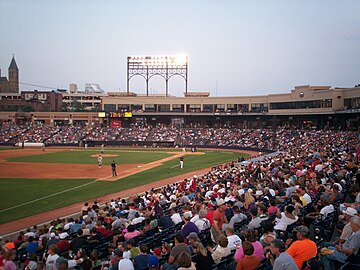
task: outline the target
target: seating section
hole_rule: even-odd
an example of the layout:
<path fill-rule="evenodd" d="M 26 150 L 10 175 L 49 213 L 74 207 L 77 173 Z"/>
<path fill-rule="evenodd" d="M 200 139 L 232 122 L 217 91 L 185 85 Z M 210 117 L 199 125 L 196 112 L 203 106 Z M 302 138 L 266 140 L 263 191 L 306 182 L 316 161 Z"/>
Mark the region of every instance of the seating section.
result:
<path fill-rule="evenodd" d="M 96 261 L 107 261 L 113 258 L 114 249 L 124 249 L 125 254 L 135 256 L 139 247 L 146 245 L 148 253 L 158 255 L 159 263 L 166 268 L 170 252 L 177 243 L 174 236 L 187 233 L 185 227 L 188 222 L 193 222 L 197 228 L 197 241 L 205 247 L 218 248 L 212 234 L 214 224 L 213 215 L 224 210 L 228 223 L 233 223 L 233 227 L 224 224 L 223 233 L 230 239 L 232 227 L 235 234 L 244 242 L 261 243 L 260 258 L 262 259 L 257 269 L 271 269 L 269 261 L 263 255 L 270 244 L 267 239 L 281 239 L 290 246 L 297 240 L 299 227 L 309 232 L 305 234 L 316 244 L 318 251 L 316 257 L 307 259 L 319 263 L 320 251 L 326 242 L 332 242 L 341 235 L 352 214 L 355 219 L 359 204 L 355 199 L 359 192 L 357 182 L 360 177 L 359 162 L 358 133 L 350 131 L 292 130 L 281 128 L 275 135 L 269 130 L 261 130 L 193 127 L 177 129 L 177 127 L 159 125 L 153 128 L 149 126 L 118 129 L 107 129 L 100 127 L 72 127 L 46 130 L 51 137 L 45 141 L 77 141 L 86 139 L 137 140 L 178 140 L 185 144 L 220 146 L 268 147 L 275 142 L 276 148 L 285 151 L 272 157 L 264 157 L 260 160 L 236 163 L 232 162 L 211 168 L 206 174 L 194 177 L 192 181 L 185 179 L 169 185 L 127 198 L 115 198 L 109 202 L 85 203 L 78 218 L 58 219 L 44 226 L 34 226 L 19 234 L 18 240 L 14 242 L 17 256 L 17 263 L 22 266 L 34 253 L 41 261 L 46 250 L 47 241 L 57 245 L 59 254 L 68 260 L 81 248 L 94 264 L 95 270 L 102 267 Z M 37 139 L 43 127 L 33 128 L 31 132 L 23 127 L 15 127 L 3 125 L 0 138 L 5 141 L 6 134 L 5 129 L 11 132 L 11 139 L 19 136 Z M 230 250 L 217 263 L 211 265 L 211 269 L 235 269 L 239 249 L 237 245 L 235 250 Z M 355 253 L 346 263 L 334 263 L 338 269 L 357 269 L 357 257 Z M 36 252 L 29 252 L 26 246 L 35 240 L 37 244 Z M 204 228 L 201 224 L 204 219 L 211 223 L 211 227 Z M 193 180 L 196 184 L 196 191 L 191 190 Z M 191 239 L 186 239 L 185 244 L 192 245 Z M 96 250 L 96 259 L 89 256 Z M 344 218 L 343 210 L 350 214 Z M 78 263 L 78 268 L 83 268 L 82 263 Z"/>

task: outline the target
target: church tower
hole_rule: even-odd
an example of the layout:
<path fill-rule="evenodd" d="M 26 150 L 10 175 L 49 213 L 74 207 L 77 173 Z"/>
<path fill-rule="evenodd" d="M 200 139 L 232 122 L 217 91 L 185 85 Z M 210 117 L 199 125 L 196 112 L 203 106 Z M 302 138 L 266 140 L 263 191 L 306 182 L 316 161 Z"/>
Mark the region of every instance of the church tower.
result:
<path fill-rule="evenodd" d="M 16 62 L 13 55 L 13 57 L 12 60 L 8 69 L 8 73 L 9 89 L 11 93 L 19 93 L 19 70 L 17 66 Z"/>

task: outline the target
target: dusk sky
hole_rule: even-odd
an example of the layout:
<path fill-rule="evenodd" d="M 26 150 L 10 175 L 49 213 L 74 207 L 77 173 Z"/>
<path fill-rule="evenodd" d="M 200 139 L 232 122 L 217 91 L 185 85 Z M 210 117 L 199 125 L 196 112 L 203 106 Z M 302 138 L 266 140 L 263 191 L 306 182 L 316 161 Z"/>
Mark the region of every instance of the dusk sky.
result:
<path fill-rule="evenodd" d="M 0 0 L 0 60 L 1 76 L 6 76 L 13 53 L 20 71 L 20 82 L 54 88 L 69 89 L 69 83 L 77 83 L 79 90 L 83 90 L 85 83 L 97 83 L 106 91 L 126 91 L 126 63 L 128 55 L 167 55 L 186 54 L 189 58 L 189 76 L 188 91 L 208 91 L 213 96 L 239 96 L 287 93 L 297 85 L 328 85 L 334 87 L 352 87 L 360 82 L 360 0 L 278 0 L 179 0 L 107 0 L 101 1 L 79 0 Z M 175 76 L 169 82 L 170 95 L 182 96 L 185 88 L 184 79 Z M 165 93 L 165 82 L 159 77 L 154 77 L 150 82 L 150 93 Z M 145 80 L 135 76 L 130 83 L 131 91 L 141 94 L 145 92 Z M 21 84 L 20 90 L 46 89 Z"/>

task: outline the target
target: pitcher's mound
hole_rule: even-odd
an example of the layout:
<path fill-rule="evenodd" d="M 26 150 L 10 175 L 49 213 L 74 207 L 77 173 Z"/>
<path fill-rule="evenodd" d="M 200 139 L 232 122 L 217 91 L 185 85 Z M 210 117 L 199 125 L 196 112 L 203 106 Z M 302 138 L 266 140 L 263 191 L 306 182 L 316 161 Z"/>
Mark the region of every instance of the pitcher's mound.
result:
<path fill-rule="evenodd" d="M 98 157 L 100 155 L 105 158 L 106 157 L 115 157 L 119 155 L 111 154 L 94 154 L 96 155 L 91 155 L 91 157 Z"/>

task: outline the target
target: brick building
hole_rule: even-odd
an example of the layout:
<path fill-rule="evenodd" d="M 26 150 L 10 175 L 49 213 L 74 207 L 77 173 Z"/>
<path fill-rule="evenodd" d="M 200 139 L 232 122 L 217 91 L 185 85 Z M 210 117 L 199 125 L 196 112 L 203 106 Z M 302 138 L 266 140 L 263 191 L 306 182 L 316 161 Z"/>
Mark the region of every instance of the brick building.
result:
<path fill-rule="evenodd" d="M 52 91 L 41 91 L 36 90 L 32 91 L 23 91 L 19 94 L 15 94 L 11 93 L 0 94 L 0 111 L 25 111 L 52 112 L 56 112 L 61 110 L 62 106 L 62 94 L 54 90 Z"/>

